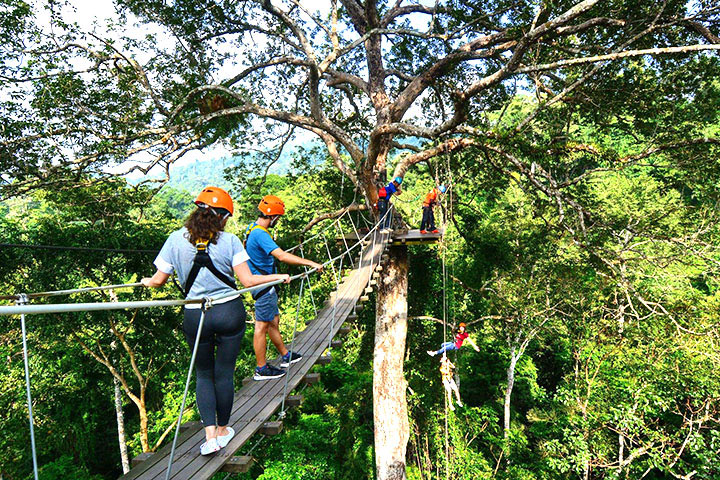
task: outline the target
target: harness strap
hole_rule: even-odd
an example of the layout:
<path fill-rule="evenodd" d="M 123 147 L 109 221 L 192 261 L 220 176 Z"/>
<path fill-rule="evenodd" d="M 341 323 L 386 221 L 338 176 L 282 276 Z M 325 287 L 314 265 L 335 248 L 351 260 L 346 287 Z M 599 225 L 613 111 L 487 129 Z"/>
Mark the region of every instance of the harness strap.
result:
<path fill-rule="evenodd" d="M 273 238 L 269 231 L 264 227 L 255 223 L 250 223 L 246 229 L 245 234 L 245 245 L 247 249 L 247 242 L 251 233 L 258 229 L 262 230 Z M 276 273 L 276 266 L 273 259 L 273 265 L 272 272 L 266 272 L 253 262 L 251 258 L 249 258 L 248 261 L 252 267 L 260 273 L 264 275 L 268 275 Z M 257 291 L 252 292 L 252 299 L 257 300 L 266 294 L 270 292 L 273 287 L 274 286 L 270 286 Z"/>
<path fill-rule="evenodd" d="M 198 240 L 196 243 L 196 254 L 193 261 L 193 265 L 186 280 L 184 289 L 186 297 L 188 295 L 198 275 L 201 268 L 205 267 L 216 277 L 221 281 L 233 289 L 237 289 L 235 281 L 223 273 L 219 271 L 212 261 L 207 250 L 209 241 L 205 240 Z"/>

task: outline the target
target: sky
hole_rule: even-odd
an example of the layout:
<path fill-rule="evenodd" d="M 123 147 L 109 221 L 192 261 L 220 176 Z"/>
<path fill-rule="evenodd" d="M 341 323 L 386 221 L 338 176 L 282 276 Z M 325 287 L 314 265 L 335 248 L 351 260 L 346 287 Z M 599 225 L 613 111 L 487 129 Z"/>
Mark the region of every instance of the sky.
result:
<path fill-rule="evenodd" d="M 97 33 L 99 37 L 107 38 L 111 37 L 106 27 L 108 19 L 113 19 L 117 17 L 117 13 L 113 0 L 70 0 L 70 6 L 63 10 L 64 18 L 77 22 L 84 31 Z M 233 157 L 233 152 L 221 144 L 216 144 L 201 151 L 195 150 L 191 151 L 178 161 L 176 165 L 184 165 L 201 160 Z M 143 38 L 148 32 L 148 24 L 143 24 L 142 28 L 135 26 L 135 18 L 130 14 L 127 29 L 123 32 L 125 36 Z M 291 149 L 312 140 L 317 140 L 316 135 L 301 129 L 296 129 L 295 138 L 285 147 Z M 328 11 L 330 7 L 330 2 L 326 0 L 301 0 L 303 5 L 310 10 Z M 409 17 L 414 27 L 421 30 L 427 29 L 430 17 L 426 15 L 418 14 Z M 35 5 L 39 20 L 48 20 L 48 14 L 40 7 L 45 4 L 47 0 L 37 0 Z M 219 72 L 218 78 L 226 78 L 232 75 L 228 73 L 237 69 L 237 65 L 228 65 L 228 72 Z M 128 170 L 128 164 L 111 169 L 115 173 Z M 408 115 L 410 117 L 421 113 L 418 106 L 416 110 L 411 110 Z M 435 0 L 426 0 L 418 2 L 434 6 Z M 136 58 L 141 64 L 148 60 L 140 54 Z M 142 175 L 139 171 L 130 175 L 134 178 Z M 257 119 L 257 125 L 261 126 L 262 120 Z M 162 42 L 163 35 L 156 35 Z M 172 42 L 167 46 L 172 48 Z"/>

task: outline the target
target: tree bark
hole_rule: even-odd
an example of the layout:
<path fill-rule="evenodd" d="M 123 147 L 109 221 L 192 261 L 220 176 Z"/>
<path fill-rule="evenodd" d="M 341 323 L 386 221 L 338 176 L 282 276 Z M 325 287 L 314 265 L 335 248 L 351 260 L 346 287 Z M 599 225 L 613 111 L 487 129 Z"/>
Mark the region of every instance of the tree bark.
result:
<path fill-rule="evenodd" d="M 403 367 L 407 329 L 407 298 L 408 276 L 407 247 L 401 246 L 389 248 L 390 256 L 385 274 L 379 284 L 377 297 L 373 375 L 374 434 L 375 442 L 376 476 L 377 480 L 406 480 L 406 449 L 409 436 L 409 425 L 406 398 L 407 383 L 404 377 Z"/>
<path fill-rule="evenodd" d="M 122 394 L 119 380 L 113 377 L 114 389 L 114 397 L 118 431 L 118 437 L 123 473 L 124 475 L 130 471 L 130 464 L 127 447 L 125 433 L 124 413 L 122 407 Z"/>
<path fill-rule="evenodd" d="M 511 347 L 510 363 L 507 370 L 507 385 L 505 393 L 504 406 L 504 438 L 507 439 L 510 431 L 510 405 L 512 392 L 514 385 L 515 369 L 518 358 L 515 354 L 515 346 Z"/>
<path fill-rule="evenodd" d="M 128 473 L 130 469 L 130 464 L 126 442 L 124 416 L 122 405 L 122 394 L 120 381 L 113 375 L 114 393 L 114 400 L 118 432 L 118 438 L 123 474 Z M 117 344 L 114 340 L 110 345 L 114 352 L 117 348 Z M 117 370 L 117 365 L 114 366 Z"/>
<path fill-rule="evenodd" d="M 141 445 L 143 452 L 151 452 L 148 437 L 148 417 L 145 403 L 143 398 L 142 402 L 138 405 L 140 420 L 140 435 Z"/>

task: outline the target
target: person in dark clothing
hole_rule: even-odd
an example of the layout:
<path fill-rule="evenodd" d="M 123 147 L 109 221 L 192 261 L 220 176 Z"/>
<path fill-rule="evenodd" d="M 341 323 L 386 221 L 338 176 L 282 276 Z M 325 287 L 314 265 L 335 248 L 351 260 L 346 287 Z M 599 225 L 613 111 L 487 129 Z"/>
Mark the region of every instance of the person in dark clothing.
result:
<path fill-rule="evenodd" d="M 172 273 L 176 272 L 188 298 L 217 298 L 235 291 L 235 274 L 245 288 L 279 280 L 289 281 L 288 274 L 252 275 L 247 262 L 249 258 L 238 236 L 223 231 L 226 223 L 233 212 L 233 202 L 228 193 L 217 187 L 205 187 L 195 201 L 197 208 L 187 219 L 183 228 L 171 233 L 154 262 L 157 270 L 153 277 L 141 279 L 145 287 L 159 287 L 165 284 Z M 228 444 L 235 432 L 228 426 L 234 395 L 233 377 L 236 361 L 245 329 L 246 312 L 241 297 L 230 297 L 226 299 L 218 299 L 206 313 L 198 347 L 195 367 L 197 379 L 196 400 L 205 429 L 206 441 L 199 450 L 204 455 L 216 452 Z M 194 347 L 202 311 L 199 304 L 187 304 L 184 310 L 183 330 L 191 352 Z"/>
<path fill-rule="evenodd" d="M 423 202 L 423 215 L 421 223 L 420 232 L 421 234 L 425 234 L 429 231 L 432 233 L 439 233 L 439 231 L 435 225 L 434 213 L 433 209 L 438 203 L 440 195 L 444 194 L 446 192 L 446 188 L 444 185 L 440 185 L 427 194 Z"/>

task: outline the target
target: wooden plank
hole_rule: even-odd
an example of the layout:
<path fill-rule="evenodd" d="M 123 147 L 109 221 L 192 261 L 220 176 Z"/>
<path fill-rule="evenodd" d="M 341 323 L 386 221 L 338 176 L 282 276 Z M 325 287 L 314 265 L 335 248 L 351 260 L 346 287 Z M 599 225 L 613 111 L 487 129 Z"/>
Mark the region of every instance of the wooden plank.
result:
<path fill-rule="evenodd" d="M 280 421 L 269 421 L 264 423 L 258 431 L 258 433 L 269 436 L 273 436 L 279 434 L 282 430 L 284 424 Z"/>
<path fill-rule="evenodd" d="M 197 430 L 198 430 L 204 427 L 201 421 L 189 421 L 189 422 L 182 423 L 180 427 L 180 431 L 183 432 L 188 429 Z"/>
<path fill-rule="evenodd" d="M 320 379 L 320 373 L 309 373 L 304 376 L 303 381 L 305 384 L 310 385 L 317 383 Z"/>
<path fill-rule="evenodd" d="M 356 322 L 358 319 L 358 315 L 356 314 L 352 314 L 348 316 L 347 319 L 348 322 Z"/>
<path fill-rule="evenodd" d="M 330 343 L 331 348 L 340 348 L 342 345 L 342 340 L 338 339 L 334 339 L 333 341 L 332 339 L 331 345 Z"/>
<path fill-rule="evenodd" d="M 346 335 L 350 333 L 352 329 L 348 326 L 342 326 L 338 331 L 339 334 L 342 335 Z"/>
<path fill-rule="evenodd" d="M 233 456 L 226 462 L 220 470 L 221 472 L 230 473 L 243 473 L 248 472 L 254 462 L 254 458 L 250 456 Z"/>
<path fill-rule="evenodd" d="M 286 397 L 285 405 L 291 407 L 299 407 L 302 403 L 304 401 L 304 397 L 301 395 L 290 395 Z"/>
<path fill-rule="evenodd" d="M 143 462 L 144 462 L 154 455 L 154 452 L 144 452 L 132 458 L 131 463 L 132 467 L 133 467 L 137 466 Z"/>

